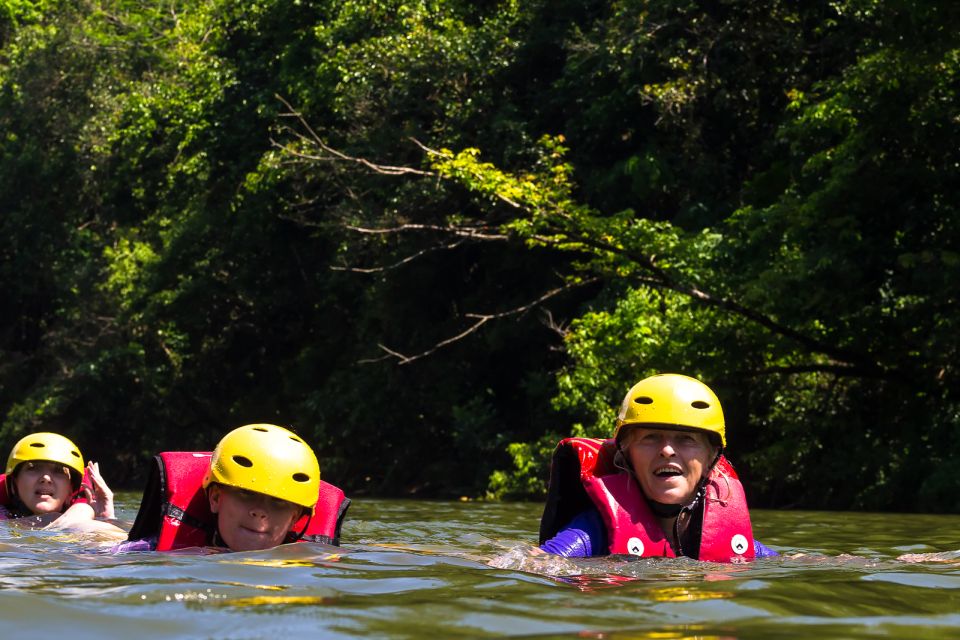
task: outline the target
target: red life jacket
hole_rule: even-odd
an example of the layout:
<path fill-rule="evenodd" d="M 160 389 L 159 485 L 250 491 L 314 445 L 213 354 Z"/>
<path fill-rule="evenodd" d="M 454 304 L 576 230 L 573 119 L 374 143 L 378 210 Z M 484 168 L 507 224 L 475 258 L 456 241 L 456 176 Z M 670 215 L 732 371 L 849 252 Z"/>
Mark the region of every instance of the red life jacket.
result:
<path fill-rule="evenodd" d="M 181 548 L 210 545 L 215 528 L 216 518 L 210 511 L 206 493 L 202 487 L 203 478 L 210 464 L 211 452 L 164 452 L 154 457 L 155 463 L 147 484 L 135 522 L 128 536 L 128 540 L 138 540 L 158 536 L 157 551 L 167 551 Z M 304 533 L 299 538 L 294 534 L 289 535 L 288 542 L 307 541 L 338 545 L 343 520 L 350 502 L 340 489 L 322 480 L 314 516 L 304 515 L 291 530 Z"/>
<path fill-rule="evenodd" d="M 553 458 L 547 504 L 541 524 L 541 544 L 554 535 L 576 515 L 591 505 L 598 509 L 607 529 L 610 553 L 649 556 L 674 557 L 675 553 L 665 536 L 642 491 L 632 475 L 616 469 L 612 464 L 616 446 L 615 441 L 583 438 L 567 438 L 559 444 Z M 707 561 L 728 562 L 754 558 L 752 529 L 743 488 L 729 462 L 722 455 L 711 471 L 705 489 L 702 523 L 698 559 Z"/>
<path fill-rule="evenodd" d="M 5 520 L 10 518 L 11 516 L 10 512 L 5 508 L 11 504 L 12 498 L 9 493 L 7 487 L 7 474 L 0 474 L 0 507 L 5 507 L 0 510 L 0 520 Z"/>

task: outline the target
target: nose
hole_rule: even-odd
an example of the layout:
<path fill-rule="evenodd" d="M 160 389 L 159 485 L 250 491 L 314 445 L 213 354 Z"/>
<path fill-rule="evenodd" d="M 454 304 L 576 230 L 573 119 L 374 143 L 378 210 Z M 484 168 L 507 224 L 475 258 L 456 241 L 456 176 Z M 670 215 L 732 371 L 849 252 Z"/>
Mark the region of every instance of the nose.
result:
<path fill-rule="evenodd" d="M 672 457 L 676 455 L 676 453 L 672 439 L 666 438 L 661 442 L 660 453 L 660 457 Z"/>
<path fill-rule="evenodd" d="M 266 501 L 258 497 L 251 502 L 248 506 L 248 511 L 250 516 L 259 519 L 264 519 L 268 516 L 268 511 L 266 507 Z"/>

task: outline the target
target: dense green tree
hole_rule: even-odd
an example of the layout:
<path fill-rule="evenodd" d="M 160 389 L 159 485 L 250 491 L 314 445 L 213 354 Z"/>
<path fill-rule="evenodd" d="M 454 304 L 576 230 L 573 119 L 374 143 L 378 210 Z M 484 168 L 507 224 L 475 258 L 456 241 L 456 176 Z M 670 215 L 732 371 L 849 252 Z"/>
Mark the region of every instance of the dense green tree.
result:
<path fill-rule="evenodd" d="M 571 433 L 606 434 L 619 396 L 644 374 L 671 369 L 700 376 L 717 389 L 727 408 L 733 455 L 759 504 L 828 507 L 960 509 L 946 462 L 959 453 L 955 358 L 957 278 L 957 9 L 949 2 L 674 0 L 467 1 L 463 0 L 184 0 L 161 3 L 103 0 L 81 3 L 0 1 L 0 292 L 10 312 L 0 317 L 0 445 L 41 427 L 71 434 L 90 457 L 116 461 L 107 476 L 124 485 L 135 481 L 142 459 L 163 448 L 209 448 L 226 428 L 258 420 L 291 425 L 318 447 L 327 477 L 353 490 L 388 494 L 532 496 L 542 490 L 545 465 L 555 439 Z"/>

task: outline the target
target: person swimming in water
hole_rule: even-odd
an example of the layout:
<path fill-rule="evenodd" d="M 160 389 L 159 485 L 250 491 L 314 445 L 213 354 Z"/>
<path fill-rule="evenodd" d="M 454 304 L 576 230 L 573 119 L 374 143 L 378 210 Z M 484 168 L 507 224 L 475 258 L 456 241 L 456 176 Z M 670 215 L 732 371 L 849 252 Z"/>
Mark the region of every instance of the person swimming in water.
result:
<path fill-rule="evenodd" d="M 213 452 L 168 452 L 158 455 L 135 522 L 126 542 L 114 547 L 115 552 L 159 550 L 166 551 L 190 547 L 213 547 L 235 551 L 268 549 L 287 542 L 310 541 L 338 545 L 343 518 L 350 502 L 339 488 L 320 480 L 320 467 L 315 454 L 303 439 L 285 428 L 268 424 L 251 424 L 234 429 L 222 438 Z"/>
<path fill-rule="evenodd" d="M 639 556 L 686 556 L 694 559 L 733 562 L 778 554 L 752 537 L 752 527 L 742 486 L 723 453 L 726 446 L 725 422 L 720 402 L 711 389 L 697 379 L 677 374 L 661 374 L 641 380 L 628 391 L 621 405 L 613 438 L 606 441 L 584 438 L 569 438 L 561 442 L 554 456 L 547 502 L 541 522 L 541 550 L 570 558 L 624 553 Z"/>
<path fill-rule="evenodd" d="M 0 475 L 0 519 L 13 519 L 37 516 L 48 528 L 92 532 L 112 531 L 115 527 L 105 521 L 115 518 L 113 494 L 101 475 L 97 462 L 91 462 L 85 466 L 81 451 L 71 440 L 57 433 L 39 432 L 22 437 L 13 447 L 8 457 L 5 474 Z"/>

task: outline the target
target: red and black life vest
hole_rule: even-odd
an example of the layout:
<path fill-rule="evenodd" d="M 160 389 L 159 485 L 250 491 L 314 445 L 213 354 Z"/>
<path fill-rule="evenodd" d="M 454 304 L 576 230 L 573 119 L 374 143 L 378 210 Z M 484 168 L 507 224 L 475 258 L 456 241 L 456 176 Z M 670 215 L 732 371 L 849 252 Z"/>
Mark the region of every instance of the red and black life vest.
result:
<path fill-rule="evenodd" d="M 144 492 L 136 519 L 127 540 L 138 540 L 158 536 L 157 550 L 161 551 L 209 545 L 212 541 L 216 519 L 210 510 L 206 493 L 202 487 L 203 478 L 210 464 L 211 452 L 164 452 L 154 457 L 154 464 Z M 341 527 L 350 502 L 339 488 L 322 480 L 314 516 L 304 515 L 291 530 L 304 533 L 298 538 L 292 533 L 287 542 L 305 541 L 339 545 Z"/>
<path fill-rule="evenodd" d="M 675 553 L 633 476 L 614 467 L 613 462 L 616 446 L 613 439 L 567 438 L 559 444 L 553 458 L 547 502 L 541 522 L 540 537 L 541 544 L 553 536 L 579 513 L 593 506 L 599 511 L 607 529 L 609 553 L 673 557 Z M 707 561 L 730 562 L 754 558 L 752 529 L 744 491 L 732 466 L 722 455 L 711 471 L 706 482 L 698 559 Z"/>

